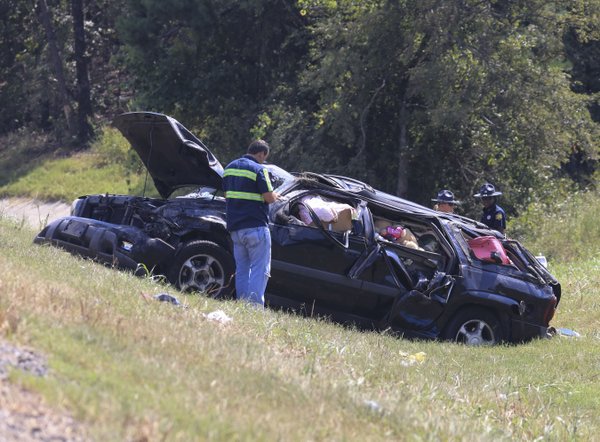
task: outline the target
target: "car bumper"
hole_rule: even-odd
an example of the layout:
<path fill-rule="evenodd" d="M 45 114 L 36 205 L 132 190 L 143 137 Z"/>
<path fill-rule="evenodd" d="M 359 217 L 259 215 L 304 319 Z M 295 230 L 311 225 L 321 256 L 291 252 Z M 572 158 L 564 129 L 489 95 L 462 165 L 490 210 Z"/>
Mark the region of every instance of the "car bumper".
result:
<path fill-rule="evenodd" d="M 535 338 L 549 338 L 548 327 L 542 326 L 538 324 L 534 324 L 518 319 L 511 319 L 511 342 L 522 342 L 529 341 Z"/>
<path fill-rule="evenodd" d="M 150 238 L 138 229 L 128 226 L 119 226 L 85 218 L 73 217 L 65 217 L 52 222 L 33 239 L 35 244 L 50 243 L 75 254 L 96 259 L 107 264 L 137 271 L 138 264 L 142 263 L 151 268 L 170 259 L 174 254 L 174 247 L 157 238 Z"/>

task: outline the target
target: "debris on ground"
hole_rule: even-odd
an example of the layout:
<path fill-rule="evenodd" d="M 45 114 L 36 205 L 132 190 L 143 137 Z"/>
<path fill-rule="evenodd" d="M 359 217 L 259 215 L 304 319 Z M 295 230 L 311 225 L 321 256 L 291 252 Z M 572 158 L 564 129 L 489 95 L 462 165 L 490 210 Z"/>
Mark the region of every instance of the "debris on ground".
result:
<path fill-rule="evenodd" d="M 173 304 L 179 306 L 181 305 L 180 301 L 175 297 L 166 293 L 162 293 L 155 295 L 153 298 L 161 302 L 168 302 Z"/>
<path fill-rule="evenodd" d="M 141 293 L 142 298 L 147 302 L 156 301 L 169 303 L 181 307 L 187 307 L 180 302 L 176 297 L 167 293 L 161 293 L 154 295 L 143 293 Z"/>
<path fill-rule="evenodd" d="M 376 414 L 381 414 L 383 413 L 383 409 L 381 405 L 377 402 L 373 400 L 364 400 L 363 405 L 369 409 L 372 412 Z"/>
<path fill-rule="evenodd" d="M 565 328 L 559 328 L 557 329 L 556 330 L 556 334 L 559 336 L 566 337 L 570 337 L 577 338 L 581 337 L 581 334 L 573 330 Z"/>
<path fill-rule="evenodd" d="M 426 357 L 426 352 L 419 352 L 412 354 L 402 351 L 401 350 L 400 355 L 405 359 L 401 361 L 401 365 L 405 367 L 421 364 L 425 361 Z"/>
<path fill-rule="evenodd" d="M 203 316 L 207 319 L 211 321 L 214 321 L 222 324 L 226 324 L 232 321 L 233 319 L 226 314 L 226 313 L 221 310 L 217 310 L 207 314 L 205 314 L 203 312 Z"/>

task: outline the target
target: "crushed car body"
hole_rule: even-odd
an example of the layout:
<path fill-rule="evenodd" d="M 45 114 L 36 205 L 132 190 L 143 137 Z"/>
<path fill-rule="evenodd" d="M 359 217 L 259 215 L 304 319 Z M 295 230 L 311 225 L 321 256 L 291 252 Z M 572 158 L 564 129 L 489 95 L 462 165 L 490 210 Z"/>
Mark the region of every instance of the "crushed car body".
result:
<path fill-rule="evenodd" d="M 472 345 L 527 341 L 536 337 L 546 337 L 561 294 L 560 284 L 525 247 L 476 221 L 456 215 L 442 213 L 372 188 L 367 184 L 348 177 L 313 173 L 291 174 L 275 166 L 267 164 L 275 189 L 284 198 L 270 205 L 270 227 L 272 235 L 271 275 L 265 297 L 267 305 L 331 317 L 335 321 L 382 330 L 388 329 L 403 336 L 452 340 Z M 54 244 L 68 251 L 136 272 L 165 275 L 172 284 L 184 291 L 201 292 L 214 297 L 235 297 L 235 264 L 225 218 L 225 202 L 221 190 L 223 168 L 207 147 L 176 120 L 160 113 L 136 112 L 117 116 L 115 124 L 143 160 L 162 198 L 106 194 L 82 196 L 73 203 L 71 216 L 54 220 L 37 235 L 33 242 Z M 194 185 L 196 191 L 175 197 L 176 192 Z"/>

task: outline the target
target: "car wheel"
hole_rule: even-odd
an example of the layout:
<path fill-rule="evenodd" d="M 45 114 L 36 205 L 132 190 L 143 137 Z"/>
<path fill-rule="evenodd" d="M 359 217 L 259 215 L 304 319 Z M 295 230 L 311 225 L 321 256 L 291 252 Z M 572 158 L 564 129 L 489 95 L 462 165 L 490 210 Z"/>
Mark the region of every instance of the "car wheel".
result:
<path fill-rule="evenodd" d="M 183 292 L 202 292 L 213 298 L 232 298 L 234 290 L 234 283 L 235 263 L 231 254 L 225 249 L 217 244 L 210 241 L 197 240 L 186 244 L 177 254 L 168 274 L 170 282 Z"/>
<path fill-rule="evenodd" d="M 503 340 L 503 336 L 501 324 L 495 315 L 490 311 L 480 308 L 467 308 L 460 311 L 451 321 L 446 328 L 443 337 L 446 339 L 467 345 L 473 346 L 497 344 Z"/>

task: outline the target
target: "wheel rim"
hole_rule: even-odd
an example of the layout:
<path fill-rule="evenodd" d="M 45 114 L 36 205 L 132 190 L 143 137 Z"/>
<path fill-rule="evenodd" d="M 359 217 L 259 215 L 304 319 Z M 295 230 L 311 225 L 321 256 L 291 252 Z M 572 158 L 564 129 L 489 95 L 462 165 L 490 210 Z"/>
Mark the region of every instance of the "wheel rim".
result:
<path fill-rule="evenodd" d="M 182 291 L 195 291 L 204 292 L 209 295 L 216 296 L 223 287 L 225 282 L 225 273 L 223 267 L 220 262 L 210 255 L 202 254 L 198 254 L 187 259 L 183 264 L 179 273 L 179 286 Z"/>
<path fill-rule="evenodd" d="M 456 336 L 456 341 L 464 344 L 473 346 L 486 345 L 490 345 L 495 343 L 495 335 L 493 330 L 487 322 L 477 319 L 466 321 L 459 329 Z"/>

